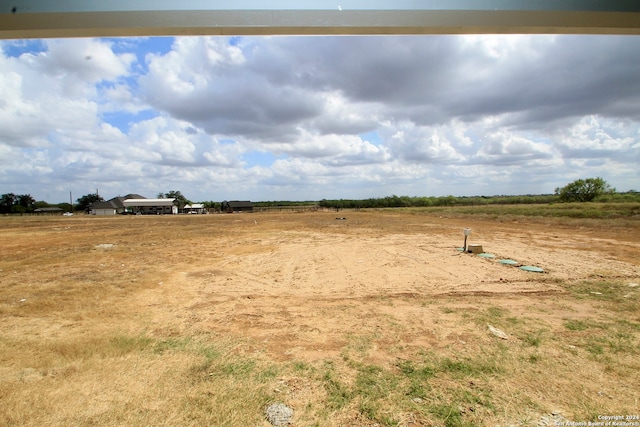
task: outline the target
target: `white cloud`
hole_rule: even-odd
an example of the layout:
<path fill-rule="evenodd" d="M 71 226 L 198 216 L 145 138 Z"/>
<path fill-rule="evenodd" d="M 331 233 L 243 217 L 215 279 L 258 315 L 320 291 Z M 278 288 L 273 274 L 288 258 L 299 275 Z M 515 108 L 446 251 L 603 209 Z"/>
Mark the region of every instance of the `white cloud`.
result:
<path fill-rule="evenodd" d="M 504 129 L 489 132 L 483 139 L 483 144 L 478 153 L 477 157 L 481 162 L 501 165 L 518 164 L 529 167 L 534 163 L 542 161 L 544 162 L 552 159 L 554 154 L 552 148 L 547 144 L 543 142 L 536 142 L 522 135 L 515 134 L 511 131 Z"/>
<path fill-rule="evenodd" d="M 179 190 L 195 201 L 226 198 L 289 199 L 381 197 L 391 194 L 428 195 L 509 194 L 547 192 L 575 177 L 602 176 L 620 189 L 637 188 L 637 165 L 640 160 L 640 37 L 557 36 L 311 37 L 206 37 L 177 38 L 167 53 L 136 51 L 142 43 L 126 39 L 115 42 L 95 39 L 48 40 L 41 43 L 3 42 L 0 57 L 0 190 L 64 200 L 71 186 L 76 193 L 100 188 L 103 195 L 137 192 L 153 197 L 157 191 Z"/>
<path fill-rule="evenodd" d="M 610 156 L 614 158 L 624 159 L 631 155 L 639 156 L 640 142 L 640 123 L 627 120 L 610 119 L 592 115 L 582 118 L 571 127 L 558 131 L 554 136 L 558 147 L 567 157 L 588 158 Z"/>

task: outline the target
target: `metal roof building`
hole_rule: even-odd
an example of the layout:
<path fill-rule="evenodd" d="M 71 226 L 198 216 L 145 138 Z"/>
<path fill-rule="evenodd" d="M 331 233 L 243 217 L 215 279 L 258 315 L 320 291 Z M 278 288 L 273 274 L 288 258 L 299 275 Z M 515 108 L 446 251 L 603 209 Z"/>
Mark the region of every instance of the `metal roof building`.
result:
<path fill-rule="evenodd" d="M 126 199 L 123 203 L 128 212 L 139 214 L 178 214 L 178 208 L 174 204 L 175 198 L 166 198 L 164 199 Z"/>

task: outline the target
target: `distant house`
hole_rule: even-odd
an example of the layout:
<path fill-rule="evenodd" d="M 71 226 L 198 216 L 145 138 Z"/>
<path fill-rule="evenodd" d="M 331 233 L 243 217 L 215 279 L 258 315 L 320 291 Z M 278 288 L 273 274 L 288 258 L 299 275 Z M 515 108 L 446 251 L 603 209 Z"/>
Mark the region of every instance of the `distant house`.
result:
<path fill-rule="evenodd" d="M 99 201 L 91 203 L 90 211 L 92 215 L 104 216 L 109 215 L 115 215 L 124 212 L 124 207 L 122 206 L 118 207 L 116 203 L 112 200 L 106 201 Z"/>
<path fill-rule="evenodd" d="M 205 209 L 204 204 L 200 204 L 194 203 L 193 204 L 189 204 L 185 205 L 183 209 L 184 213 L 191 214 L 201 214 L 205 213 Z"/>
<path fill-rule="evenodd" d="M 94 215 L 104 216 L 105 215 L 111 215 L 122 214 L 126 212 L 126 208 L 123 202 L 128 199 L 144 199 L 144 197 L 137 194 L 129 194 L 123 197 L 120 196 L 115 197 L 107 201 L 101 201 L 92 203 L 90 207 L 90 213 Z"/>
<path fill-rule="evenodd" d="M 45 207 L 41 208 L 38 208 L 34 210 L 35 215 L 36 214 L 43 215 L 60 215 L 63 213 L 63 209 L 62 209 L 58 207 Z"/>
<path fill-rule="evenodd" d="M 241 212 L 253 212 L 253 203 L 249 201 L 223 201 L 222 203 L 221 210 L 228 213 Z"/>
<path fill-rule="evenodd" d="M 178 209 L 174 203 L 176 199 L 174 198 L 152 199 L 138 198 L 134 198 L 130 199 L 126 199 L 123 203 L 126 210 L 131 213 L 148 215 L 151 214 L 178 214 Z"/>

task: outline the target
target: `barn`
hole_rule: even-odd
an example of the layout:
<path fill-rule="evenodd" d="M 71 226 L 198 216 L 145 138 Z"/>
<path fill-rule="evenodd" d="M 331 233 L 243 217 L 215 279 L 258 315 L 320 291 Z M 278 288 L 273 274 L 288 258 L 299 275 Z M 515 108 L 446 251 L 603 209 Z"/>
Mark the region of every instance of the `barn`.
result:
<path fill-rule="evenodd" d="M 222 212 L 232 213 L 239 212 L 253 212 L 253 203 L 249 201 L 223 201 L 221 208 Z"/>
<path fill-rule="evenodd" d="M 115 197 L 107 201 L 100 201 L 92 203 L 90 207 L 90 213 L 94 215 L 98 215 L 100 216 L 122 214 L 125 213 L 126 209 L 124 203 L 125 199 L 144 199 L 144 197 L 137 194 L 129 194 L 123 197 L 121 196 Z"/>
<path fill-rule="evenodd" d="M 148 215 L 155 214 L 159 215 L 164 214 L 178 214 L 178 209 L 174 203 L 176 199 L 174 198 L 152 199 L 138 198 L 136 199 L 127 199 L 123 202 L 126 210 L 130 213 Z"/>
<path fill-rule="evenodd" d="M 184 206 L 183 211 L 184 213 L 191 214 L 201 214 L 206 213 L 204 204 L 200 203 L 195 203 L 191 204 L 188 204 Z"/>

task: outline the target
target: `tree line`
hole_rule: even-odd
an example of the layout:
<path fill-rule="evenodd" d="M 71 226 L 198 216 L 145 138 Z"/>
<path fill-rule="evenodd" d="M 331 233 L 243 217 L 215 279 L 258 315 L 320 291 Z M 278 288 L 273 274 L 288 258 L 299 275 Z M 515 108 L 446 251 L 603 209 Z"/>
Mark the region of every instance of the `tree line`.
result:
<path fill-rule="evenodd" d="M 254 202 L 254 206 L 259 207 L 296 206 L 316 206 L 333 209 L 388 208 L 411 207 L 466 206 L 500 204 L 544 204 L 562 202 L 587 202 L 591 201 L 614 202 L 640 202 L 640 192 L 633 190 L 620 194 L 601 177 L 576 180 L 563 187 L 556 188 L 554 194 L 509 196 L 488 196 L 456 197 L 451 195 L 436 197 L 415 197 L 394 195 L 381 198 L 357 199 L 340 199 L 313 201 L 272 201 Z M 88 211 L 92 203 L 105 200 L 97 193 L 87 194 L 77 199 L 74 207 L 67 203 L 61 203 L 52 205 L 42 201 L 37 201 L 29 194 L 18 195 L 10 193 L 0 195 L 0 213 L 29 213 L 39 208 L 50 207 L 58 207 L 66 211 L 76 210 L 81 211 Z M 181 209 L 187 204 L 193 204 L 179 191 L 170 191 L 157 194 L 157 198 L 174 198 L 177 206 Z M 220 209 L 220 202 L 208 201 L 202 202 L 206 208 Z"/>
<path fill-rule="evenodd" d="M 58 207 L 64 210 L 69 210 L 69 203 L 64 203 L 57 205 L 52 205 L 44 201 L 37 201 L 29 194 L 22 194 L 6 193 L 1 195 L 0 196 L 0 213 L 5 214 L 15 214 L 30 213 L 39 208 L 54 207 Z"/>
<path fill-rule="evenodd" d="M 382 198 L 373 198 L 362 200 L 351 200 L 347 199 L 331 200 L 322 199 L 319 203 L 319 207 L 336 209 L 383 208 L 414 207 L 465 206 L 483 205 L 518 204 L 539 204 L 599 201 L 604 202 L 640 202 L 640 193 L 634 190 L 623 193 L 617 193 L 603 178 L 595 178 L 579 179 L 570 183 L 563 187 L 556 188 L 554 194 L 507 196 L 503 195 L 486 197 L 488 196 L 456 197 L 451 195 L 438 197 L 414 197 L 393 195 Z"/>

